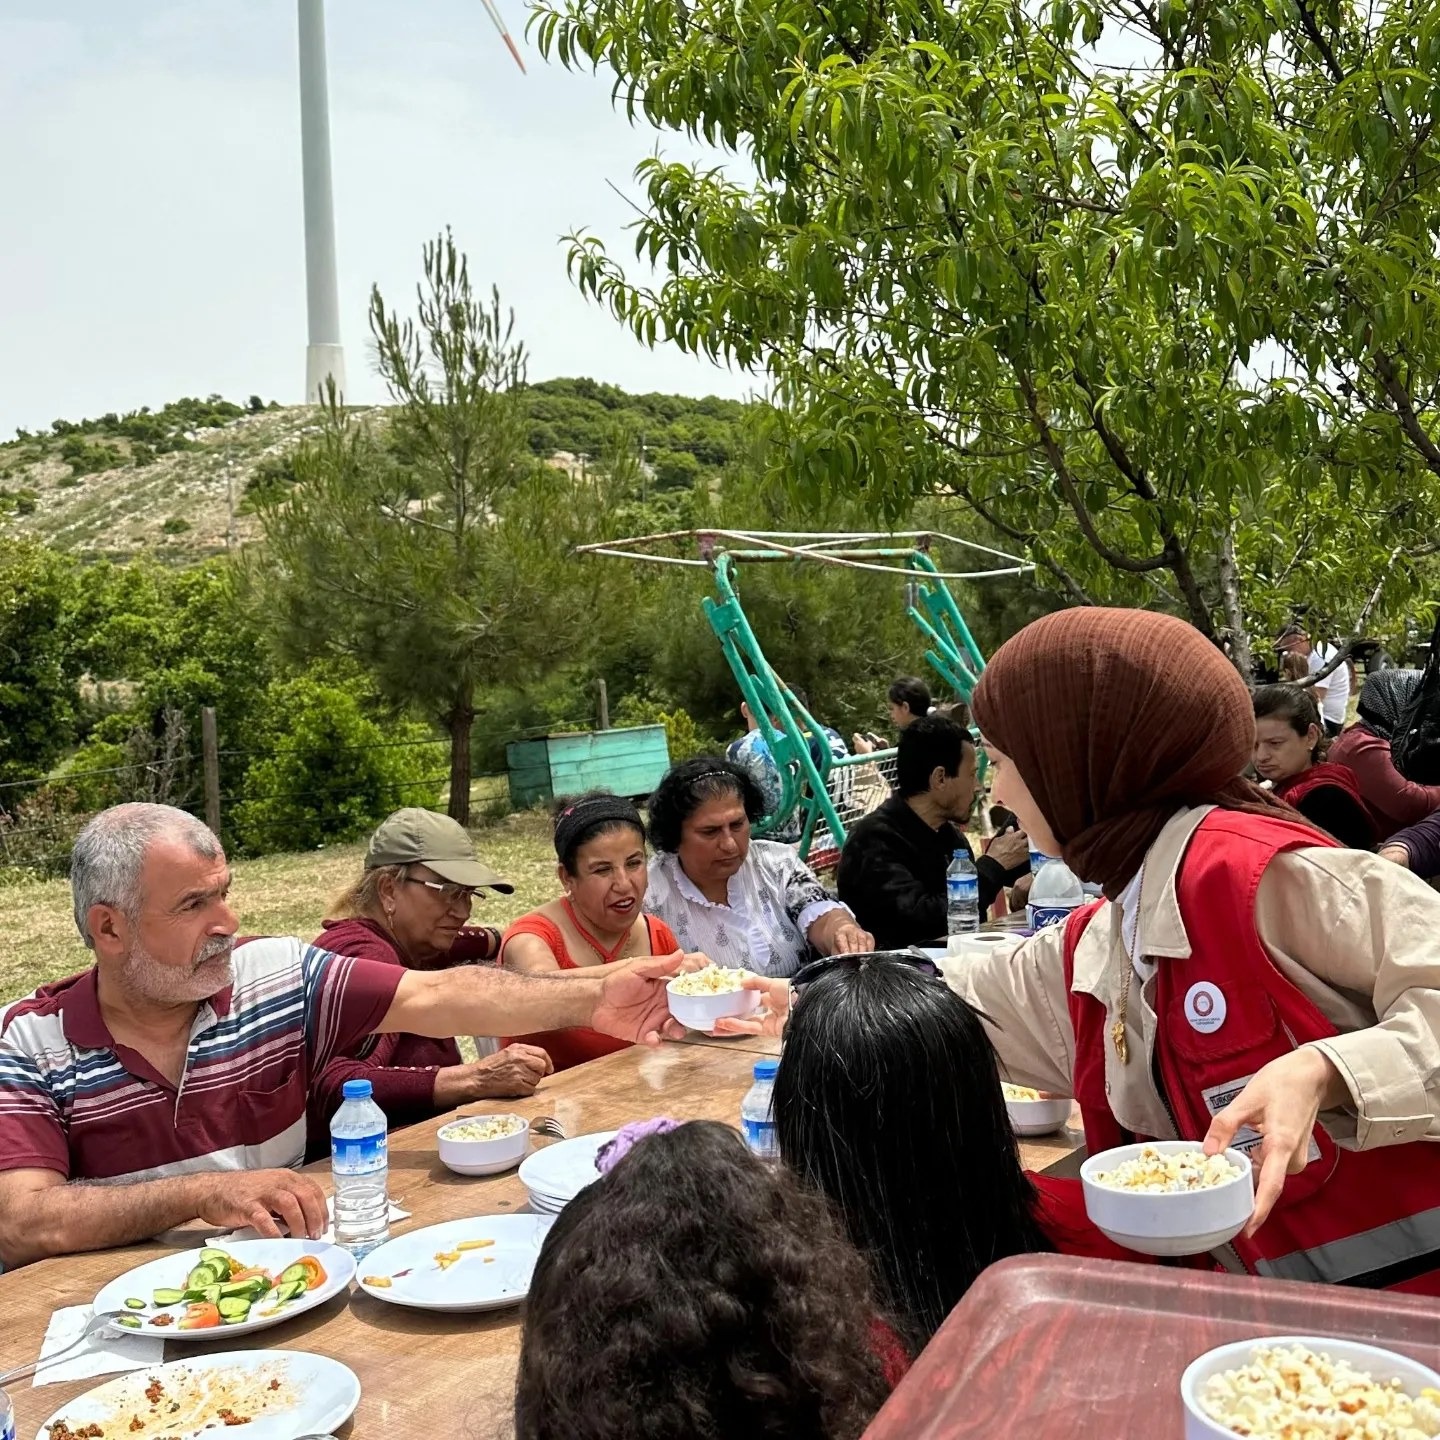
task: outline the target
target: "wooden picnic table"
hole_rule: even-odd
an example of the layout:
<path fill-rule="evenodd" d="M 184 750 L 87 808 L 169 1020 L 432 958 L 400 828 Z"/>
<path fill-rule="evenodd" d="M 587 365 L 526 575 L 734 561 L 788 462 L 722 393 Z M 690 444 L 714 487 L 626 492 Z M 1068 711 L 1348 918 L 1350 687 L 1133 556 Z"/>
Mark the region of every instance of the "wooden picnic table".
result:
<path fill-rule="evenodd" d="M 943 1325 L 865 1433 L 864 1440 L 1063 1440 L 1090 1436 L 1113 1440 L 1181 1440 L 1185 1430 L 1179 1380 L 1189 1362 L 1219 1345 L 1267 1336 L 1302 1335 L 1351 1339 L 1395 1350 L 1433 1368 L 1440 1368 L 1440 1307 L 1434 1299 L 1379 1291 L 1051 1255 L 1004 1259 L 983 1273 Z"/>
<path fill-rule="evenodd" d="M 507 1433 L 520 1340 L 519 1309 L 476 1314 L 448 1314 L 404 1308 L 379 1302 L 357 1289 L 295 1320 L 238 1340 L 200 1345 L 167 1343 L 166 1360 L 234 1347 L 292 1349 L 324 1354 L 347 1364 L 360 1378 L 363 1394 L 352 1433 L 395 1440 L 427 1440 L 439 1433 L 481 1440 Z M 547 1079 L 529 1100 L 486 1102 L 460 1107 L 462 1115 L 512 1111 L 527 1117 L 554 1116 L 570 1138 L 658 1115 L 736 1123 L 757 1055 L 778 1053 L 777 1040 L 692 1038 L 686 1041 L 622 1050 Z M 160 1242 L 48 1260 L 0 1276 L 0 1370 L 35 1359 L 52 1310 L 89 1303 L 104 1285 L 139 1263 L 203 1242 L 204 1232 L 196 1229 Z M 478 1179 L 454 1175 L 437 1158 L 435 1133 L 450 1116 L 391 1132 L 390 1197 L 412 1215 L 392 1233 L 449 1220 L 526 1210 L 528 1198 L 516 1172 Z M 47 1415 L 101 1380 L 30 1387 L 28 1380 L 12 1391 L 20 1440 L 32 1440 Z M 1026 1165 L 1037 1170 L 1065 1157 L 1080 1141 L 1074 1132 L 1020 1143 Z M 309 1167 L 328 1191 L 328 1161 Z"/>

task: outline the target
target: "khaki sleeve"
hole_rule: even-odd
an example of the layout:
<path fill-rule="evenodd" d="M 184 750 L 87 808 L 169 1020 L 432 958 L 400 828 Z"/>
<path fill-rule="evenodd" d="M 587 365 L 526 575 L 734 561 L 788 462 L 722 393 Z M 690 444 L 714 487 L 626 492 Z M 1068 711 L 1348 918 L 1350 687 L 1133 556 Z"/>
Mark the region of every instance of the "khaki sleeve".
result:
<path fill-rule="evenodd" d="M 1051 926 L 1008 955 L 993 955 L 947 967 L 948 984 L 982 1014 L 998 1057 L 1003 1079 L 1059 1095 L 1072 1093 L 1074 1042 L 1064 981 L 1063 926 Z"/>
<path fill-rule="evenodd" d="M 1440 895 L 1407 870 L 1366 853 L 1317 847 L 1279 855 L 1263 876 L 1256 900 L 1257 928 L 1267 951 L 1343 1032 L 1335 1038 L 1314 1043 L 1336 1066 L 1350 1093 L 1355 1114 L 1338 1117 L 1333 1133 L 1358 1147 L 1370 1148 L 1440 1137 Z"/>

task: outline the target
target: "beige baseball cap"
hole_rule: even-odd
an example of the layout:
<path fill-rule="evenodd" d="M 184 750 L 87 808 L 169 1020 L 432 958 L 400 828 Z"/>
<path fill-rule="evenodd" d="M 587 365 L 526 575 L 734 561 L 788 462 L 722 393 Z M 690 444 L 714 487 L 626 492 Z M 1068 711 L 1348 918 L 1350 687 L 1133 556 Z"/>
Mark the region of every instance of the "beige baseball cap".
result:
<path fill-rule="evenodd" d="M 376 830 L 370 839 L 364 863 L 367 870 L 391 865 L 424 864 L 445 881 L 474 888 L 489 888 L 504 894 L 513 894 L 514 886 L 478 859 L 470 834 L 451 817 L 418 807 L 408 807 L 392 813 Z"/>

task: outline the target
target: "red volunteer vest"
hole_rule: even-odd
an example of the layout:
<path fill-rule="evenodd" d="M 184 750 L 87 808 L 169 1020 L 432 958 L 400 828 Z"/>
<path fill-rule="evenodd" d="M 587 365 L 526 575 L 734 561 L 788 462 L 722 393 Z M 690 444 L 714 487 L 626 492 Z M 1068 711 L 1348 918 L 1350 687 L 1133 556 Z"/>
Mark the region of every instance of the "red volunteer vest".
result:
<path fill-rule="evenodd" d="M 1193 950 L 1189 959 L 1161 958 L 1156 977 L 1155 1078 L 1181 1138 L 1203 1140 L 1212 1119 L 1263 1065 L 1307 1042 L 1336 1036 L 1336 1028 L 1273 965 L 1255 929 L 1254 907 L 1261 877 L 1277 854 L 1320 844 L 1314 831 L 1281 819 L 1216 809 L 1200 823 L 1181 862 L 1177 891 L 1180 913 Z M 1440 1296 L 1440 1144 L 1420 1142 L 1363 1151 L 1341 1150 L 1317 1124 L 1308 1167 L 1287 1179 L 1282 1197 L 1255 1238 L 1231 1242 L 1243 1265 L 1255 1274 Z M 1075 1088 L 1090 1153 L 1134 1141 L 1110 1112 L 1105 1085 L 1105 1046 L 1110 1043 L 1104 1006 L 1097 998 L 1069 990 L 1069 1007 L 1076 1038 Z M 1067 989 L 1072 986 L 1075 948 L 1097 905 L 1073 914 L 1064 940 Z M 1258 1149 L 1259 1137 L 1241 1132 L 1235 1148 Z M 1217 992 L 1225 1011 L 1218 1025 L 1196 1029 L 1218 1011 Z"/>

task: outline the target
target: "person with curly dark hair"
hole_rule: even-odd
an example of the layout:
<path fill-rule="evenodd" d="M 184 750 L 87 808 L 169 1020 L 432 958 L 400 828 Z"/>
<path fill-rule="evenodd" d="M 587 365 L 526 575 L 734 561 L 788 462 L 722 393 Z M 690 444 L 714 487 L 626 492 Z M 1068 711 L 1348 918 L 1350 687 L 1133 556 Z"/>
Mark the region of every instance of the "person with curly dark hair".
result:
<path fill-rule="evenodd" d="M 679 763 L 664 776 L 649 803 L 650 837 L 657 853 L 650 863 L 646 908 L 669 926 L 685 950 L 703 952 L 719 965 L 746 969 L 768 976 L 792 975 L 813 950 L 821 954 L 873 951 L 874 940 L 846 906 L 832 899 L 792 846 L 751 838 L 751 825 L 765 813 L 764 797 L 746 770 L 718 757 L 706 756 Z"/>
<path fill-rule="evenodd" d="M 736 1436 L 816 1440 L 857 1440 L 888 1394 L 887 1381 L 865 1264 L 838 1231 L 822 1199 L 805 1192 L 788 1174 L 751 1154 L 733 1128 L 714 1122 L 692 1122 L 640 1139 L 602 1177 L 566 1206 L 543 1243 L 525 1308 L 515 1407 L 515 1440 L 730 1440 Z"/>

